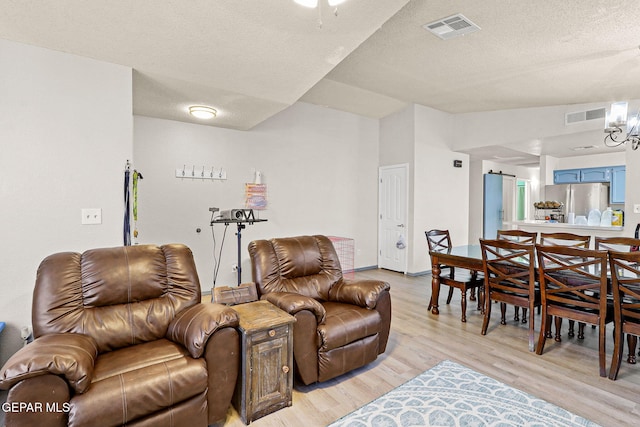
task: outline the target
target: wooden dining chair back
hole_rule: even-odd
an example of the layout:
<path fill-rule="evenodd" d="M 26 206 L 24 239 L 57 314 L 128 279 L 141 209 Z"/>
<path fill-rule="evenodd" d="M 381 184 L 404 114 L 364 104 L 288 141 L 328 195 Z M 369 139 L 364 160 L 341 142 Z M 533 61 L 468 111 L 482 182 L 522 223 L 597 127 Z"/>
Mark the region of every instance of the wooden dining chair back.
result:
<path fill-rule="evenodd" d="M 492 301 L 523 307 L 529 309 L 529 350 L 533 352 L 535 335 L 534 330 L 535 325 L 533 308 L 540 304 L 540 296 L 535 277 L 535 246 L 531 243 L 519 243 L 506 240 L 490 240 L 480 239 L 483 262 L 485 285 L 485 303 L 483 323 L 481 333 L 486 336 L 491 314 Z M 504 310 L 502 310 L 501 324 L 506 324 Z"/>
<path fill-rule="evenodd" d="M 537 243 L 537 232 L 529 232 L 522 230 L 517 229 L 513 230 L 497 230 L 497 240 L 508 240 L 513 241 L 519 243 Z"/>
<path fill-rule="evenodd" d="M 614 318 L 614 349 L 611 366 L 608 377 L 614 381 L 618 375 L 622 358 L 625 334 L 627 334 L 629 342 L 633 338 L 634 342 L 640 334 L 640 252 L 621 252 L 609 251 L 609 257 L 611 276 L 611 292 L 613 296 Z M 635 363 L 635 346 L 630 343 L 629 362 Z"/>
<path fill-rule="evenodd" d="M 628 252 L 637 251 L 637 248 L 640 247 L 640 239 L 629 237 L 599 237 L 595 236 L 595 250 L 602 250 L 620 252 Z"/>
<path fill-rule="evenodd" d="M 570 233 L 541 233 L 540 240 L 540 245 L 551 246 L 563 246 L 583 248 L 589 249 L 591 241 L 591 236 L 587 236 Z M 556 322 L 555 341 L 561 342 L 561 327 L 562 321 Z M 569 320 L 569 324 L 568 337 L 574 337 L 575 335 L 574 320 Z M 578 335 L 578 339 L 584 339 L 584 323 L 579 322 Z M 550 329 L 547 334 L 547 338 L 551 337 Z"/>
<path fill-rule="evenodd" d="M 429 251 L 446 251 L 451 249 L 452 245 L 449 230 L 441 230 L 433 229 L 425 232 L 429 249 Z"/>
<path fill-rule="evenodd" d="M 607 252 L 574 247 L 537 245 L 538 276 L 542 305 L 541 329 L 536 351 L 539 355 L 543 353 L 546 339 L 545 330 L 554 315 L 558 330 L 563 318 L 598 326 L 599 344 L 599 366 L 600 376 L 606 376 L 606 324 L 613 320 L 613 311 L 608 307 L 607 298 Z"/>
<path fill-rule="evenodd" d="M 482 288 L 483 282 L 481 278 L 478 278 L 477 272 L 463 269 L 456 269 L 455 267 L 439 264 L 440 274 L 440 283 L 450 287 L 446 302 L 448 305 L 451 302 L 454 288 L 460 289 L 461 293 L 461 311 L 462 309 L 461 321 L 466 323 L 467 291 L 471 290 L 470 300 L 476 301 L 475 290 Z M 452 247 L 450 235 L 448 230 L 440 230 L 434 229 L 425 232 L 428 245 L 430 252 L 448 252 Z M 480 291 L 478 293 L 478 308 L 480 309 L 481 300 Z M 427 310 L 431 310 L 434 303 L 431 299 Z"/>
<path fill-rule="evenodd" d="M 537 232 L 529 232 L 522 230 L 517 229 L 513 230 L 497 230 L 497 239 L 502 240 L 508 240 L 520 243 L 537 243 Z M 520 307 L 516 306 L 514 308 L 514 314 L 513 321 L 520 321 Z M 522 323 L 527 323 L 527 308 L 522 308 Z M 507 306 L 501 305 L 501 310 L 505 310 Z"/>
<path fill-rule="evenodd" d="M 585 248 L 590 248 L 591 236 L 587 235 L 579 235 L 571 233 L 540 233 L 540 245 L 549 246 L 563 246 Z"/>

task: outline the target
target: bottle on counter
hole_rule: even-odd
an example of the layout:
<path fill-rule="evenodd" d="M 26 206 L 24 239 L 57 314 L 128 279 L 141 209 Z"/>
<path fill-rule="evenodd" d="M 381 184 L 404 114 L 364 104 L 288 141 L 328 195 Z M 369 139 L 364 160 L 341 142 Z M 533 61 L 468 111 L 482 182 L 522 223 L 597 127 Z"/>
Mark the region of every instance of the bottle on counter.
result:
<path fill-rule="evenodd" d="M 608 227 L 612 225 L 613 213 L 611 207 L 607 207 L 607 209 L 602 213 L 600 222 L 600 226 L 606 226 Z"/>
<path fill-rule="evenodd" d="M 624 211 L 620 209 L 617 209 L 613 211 L 612 223 L 610 224 L 613 226 L 623 226 L 624 224 Z"/>

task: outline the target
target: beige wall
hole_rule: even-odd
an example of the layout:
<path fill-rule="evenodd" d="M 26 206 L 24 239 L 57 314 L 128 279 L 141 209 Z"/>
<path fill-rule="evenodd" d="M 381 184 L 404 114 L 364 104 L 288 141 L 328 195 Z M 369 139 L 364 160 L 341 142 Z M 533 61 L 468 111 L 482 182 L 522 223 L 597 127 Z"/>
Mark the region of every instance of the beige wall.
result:
<path fill-rule="evenodd" d="M 98 246 L 116 246 L 122 244 L 123 197 L 122 193 L 123 175 L 126 160 L 132 158 L 132 100 L 131 69 L 49 50 L 0 40 L 0 138 L 2 150 L 0 158 L 0 234 L 3 243 L 0 252 L 0 320 L 7 321 L 7 327 L 1 336 L 0 365 L 21 345 L 20 327 L 31 324 L 31 301 L 37 266 L 46 255 L 62 251 L 81 251 Z M 102 225 L 81 225 L 81 208 L 102 208 Z"/>
<path fill-rule="evenodd" d="M 203 290 L 209 291 L 213 283 L 213 242 L 209 206 L 224 209 L 244 207 L 245 183 L 253 182 L 255 169 L 261 171 L 268 190 L 268 209 L 258 214 L 268 222 L 249 225 L 242 232 L 242 282 L 251 280 L 250 264 L 246 247 L 254 239 L 313 234 L 335 235 L 355 239 L 355 268 L 369 267 L 377 265 L 377 205 L 378 121 L 364 117 L 299 102 L 251 130 L 246 132 L 136 116 L 134 148 L 136 165 L 144 174 L 139 191 L 139 217 L 138 226 L 140 243 L 183 242 L 193 250 Z M 216 284 L 221 285 L 236 285 L 237 277 L 230 269 L 237 261 L 236 228 L 230 227 L 227 232 Z M 184 165 L 223 167 L 229 179 L 222 181 L 176 179 L 173 172 Z M 218 255 L 225 225 L 219 224 L 214 226 Z"/>

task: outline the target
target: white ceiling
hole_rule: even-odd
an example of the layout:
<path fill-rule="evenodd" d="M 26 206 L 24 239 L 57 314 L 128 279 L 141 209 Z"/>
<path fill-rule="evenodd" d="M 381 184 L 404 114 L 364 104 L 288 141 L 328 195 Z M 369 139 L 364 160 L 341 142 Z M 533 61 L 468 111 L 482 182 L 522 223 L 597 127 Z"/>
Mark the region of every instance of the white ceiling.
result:
<path fill-rule="evenodd" d="M 247 130 L 300 100 L 379 119 L 413 103 L 455 113 L 640 99 L 640 31 L 640 9 L 636 1 L 566 0 L 463 0 L 459 1 L 441 0 L 348 0 L 335 10 L 322 0 L 320 10 L 304 8 L 289 0 L 98 0 L 0 0 L 0 38 L 16 41 L 133 67 L 134 114 Z M 461 12 L 482 29 L 476 33 L 444 42 L 428 32 L 421 25 Z M 496 156 L 496 148 L 504 158 L 553 153 L 563 142 L 557 138 L 550 143 L 542 139 L 536 149 L 494 147 L 470 150 L 472 157 Z M 196 104 L 212 105 L 220 113 L 214 121 L 204 123 L 187 115 L 186 106 Z"/>

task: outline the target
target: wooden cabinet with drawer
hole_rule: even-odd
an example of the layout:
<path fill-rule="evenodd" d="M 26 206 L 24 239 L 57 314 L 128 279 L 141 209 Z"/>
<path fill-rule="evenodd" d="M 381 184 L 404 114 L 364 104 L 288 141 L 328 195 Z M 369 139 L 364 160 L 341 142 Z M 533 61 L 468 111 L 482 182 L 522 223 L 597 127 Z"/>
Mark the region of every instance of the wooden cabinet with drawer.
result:
<path fill-rule="evenodd" d="M 293 346 L 292 339 L 294 318 L 267 301 L 258 301 L 231 307 L 240 314 L 241 350 L 241 368 L 233 400 L 234 406 L 245 424 L 292 404 L 293 368 Z"/>

